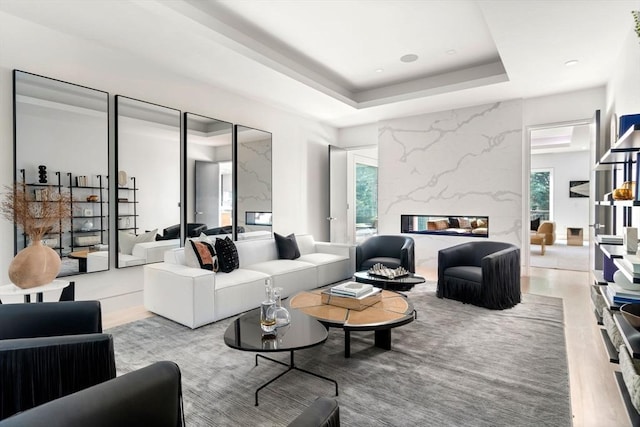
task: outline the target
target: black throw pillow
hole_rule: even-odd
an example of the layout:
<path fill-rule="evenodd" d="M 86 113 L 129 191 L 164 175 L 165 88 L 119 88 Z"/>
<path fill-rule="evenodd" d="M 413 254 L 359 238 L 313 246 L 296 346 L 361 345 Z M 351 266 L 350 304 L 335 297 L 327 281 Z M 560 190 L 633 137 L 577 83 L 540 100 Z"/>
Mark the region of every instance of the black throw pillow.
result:
<path fill-rule="evenodd" d="M 215 245 L 215 251 L 217 254 L 219 267 L 219 271 L 227 273 L 239 268 L 239 261 L 237 249 L 233 241 L 228 236 L 224 239 L 216 238 Z"/>
<path fill-rule="evenodd" d="M 539 227 L 540 223 L 540 218 L 536 218 L 535 220 L 531 220 L 530 229 L 532 231 L 537 231 Z"/>
<path fill-rule="evenodd" d="M 292 260 L 300 257 L 300 253 L 294 233 L 285 237 L 274 232 L 274 236 L 277 247 L 279 259 L 288 259 Z"/>

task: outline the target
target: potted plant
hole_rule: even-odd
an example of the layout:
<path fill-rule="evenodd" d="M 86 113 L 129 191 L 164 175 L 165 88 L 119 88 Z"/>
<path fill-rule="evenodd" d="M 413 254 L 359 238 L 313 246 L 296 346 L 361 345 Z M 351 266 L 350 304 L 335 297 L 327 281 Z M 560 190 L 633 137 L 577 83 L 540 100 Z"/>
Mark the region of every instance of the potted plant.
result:
<path fill-rule="evenodd" d="M 13 186 L 6 186 L 6 191 L 0 205 L 0 214 L 9 221 L 14 223 L 28 238 L 30 244 L 16 254 L 9 267 L 9 277 L 12 283 L 24 289 L 48 284 L 59 274 L 61 265 L 60 256 L 51 248 L 42 244 L 42 239 L 46 234 L 58 232 L 71 218 L 71 195 L 52 186 L 30 191 L 24 183 L 17 183 Z"/>

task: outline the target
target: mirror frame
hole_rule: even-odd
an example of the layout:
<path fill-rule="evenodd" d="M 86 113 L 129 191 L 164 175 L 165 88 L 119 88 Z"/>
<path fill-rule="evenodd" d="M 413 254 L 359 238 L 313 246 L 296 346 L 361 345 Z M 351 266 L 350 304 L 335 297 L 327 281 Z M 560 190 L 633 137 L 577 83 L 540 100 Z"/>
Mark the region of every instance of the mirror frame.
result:
<path fill-rule="evenodd" d="M 88 90 L 104 99 L 104 116 L 105 122 L 104 147 L 105 151 L 104 162 L 104 173 L 83 177 L 89 181 L 81 185 L 73 183 L 73 172 L 61 171 L 47 171 L 52 175 L 57 175 L 58 185 L 46 184 L 68 189 L 73 196 L 73 189 L 93 190 L 99 189 L 101 195 L 106 197 L 106 203 L 102 197 L 98 200 L 100 212 L 99 216 L 91 215 L 91 217 L 100 218 L 100 229 L 91 230 L 91 236 L 100 233 L 100 245 L 109 244 L 111 239 L 110 232 L 110 200 L 108 175 L 110 170 L 110 97 L 108 92 L 86 86 L 20 70 L 14 69 L 12 74 L 13 94 L 13 173 L 14 183 L 24 179 L 24 168 L 18 168 L 18 148 L 20 143 L 18 109 L 18 92 L 19 74 L 62 84 L 77 90 Z M 73 244 L 74 232 L 78 232 L 73 225 L 73 220 L 84 216 L 85 208 L 81 207 L 80 203 L 95 203 L 87 201 L 88 202 L 78 200 L 72 204 L 72 214 L 69 234 L 71 239 L 69 247 L 73 253 L 73 247 L 88 247 L 90 246 Z M 110 267 L 109 254 L 107 250 L 107 263 L 106 268 L 90 272 L 86 271 L 86 257 L 75 258 L 79 261 L 78 271 L 56 276 L 58 278 L 103 271 L 108 271 Z M 62 235 L 67 232 L 61 230 L 59 234 L 59 246 L 54 250 L 63 258 L 68 257 L 69 253 L 63 256 L 65 246 L 62 241 Z M 14 253 L 19 252 L 19 228 L 14 223 Z M 77 204 L 77 209 L 84 209 L 82 215 L 74 215 L 73 207 Z M 92 186 L 94 176 L 98 180 L 98 187 Z M 92 108 L 68 104 L 78 108 Z M 81 176 L 75 174 L 76 180 Z M 93 207 L 85 209 L 93 211 Z M 68 183 L 62 183 L 68 178 Z M 103 112 L 102 108 L 96 111 Z"/>
<path fill-rule="evenodd" d="M 161 108 L 176 114 L 177 120 L 177 149 L 179 154 L 178 165 L 178 181 L 183 179 L 182 159 L 183 153 L 182 128 L 182 112 L 174 108 L 122 95 L 116 95 L 114 104 L 115 126 L 115 143 L 114 172 L 116 176 L 113 181 L 115 196 L 115 221 L 114 234 L 116 261 L 116 268 L 124 268 L 137 266 L 147 264 L 124 265 L 120 265 L 120 240 L 119 231 L 121 231 L 118 223 L 121 215 L 121 211 L 118 193 L 119 189 L 118 180 L 120 173 L 120 147 L 121 139 L 120 132 L 121 128 L 120 117 L 120 100 L 127 100 L 148 105 L 157 108 Z M 179 181 L 177 198 L 178 202 L 177 223 L 179 226 L 178 238 L 181 247 L 183 241 L 184 231 L 184 227 L 182 215 L 182 191 L 183 183 Z M 138 215 L 136 203 L 140 203 L 135 199 L 138 188 L 138 184 L 134 179 L 132 188 L 124 187 L 133 190 L 134 198 L 134 233 L 138 229 L 137 220 Z M 136 177 L 125 177 L 128 179 L 132 179 Z M 158 228 L 156 234 L 162 230 Z"/>

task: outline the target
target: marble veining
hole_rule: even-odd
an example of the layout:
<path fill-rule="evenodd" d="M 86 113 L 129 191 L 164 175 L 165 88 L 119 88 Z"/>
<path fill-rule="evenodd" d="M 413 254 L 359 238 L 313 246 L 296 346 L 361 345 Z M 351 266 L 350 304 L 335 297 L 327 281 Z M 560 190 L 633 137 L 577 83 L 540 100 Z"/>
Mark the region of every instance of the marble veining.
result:
<path fill-rule="evenodd" d="M 489 239 L 521 244 L 522 186 L 522 101 L 518 100 L 384 121 L 379 124 L 379 231 L 384 234 L 400 233 L 400 214 L 455 216 L 476 215 L 489 216 Z M 421 265 L 437 266 L 437 250 L 463 242 L 468 238 L 450 236 L 412 235 L 416 241 L 416 258 Z"/>

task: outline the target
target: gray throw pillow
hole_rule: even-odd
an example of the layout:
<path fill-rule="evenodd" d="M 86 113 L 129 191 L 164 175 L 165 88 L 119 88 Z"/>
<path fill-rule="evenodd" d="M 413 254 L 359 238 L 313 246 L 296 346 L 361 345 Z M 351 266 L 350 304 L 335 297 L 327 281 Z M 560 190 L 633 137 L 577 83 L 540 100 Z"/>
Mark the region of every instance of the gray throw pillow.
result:
<path fill-rule="evenodd" d="M 300 253 L 295 236 L 293 233 L 285 237 L 274 232 L 274 236 L 278 252 L 279 259 L 289 259 L 291 260 L 299 258 L 301 254 Z"/>

